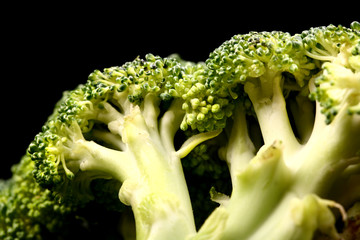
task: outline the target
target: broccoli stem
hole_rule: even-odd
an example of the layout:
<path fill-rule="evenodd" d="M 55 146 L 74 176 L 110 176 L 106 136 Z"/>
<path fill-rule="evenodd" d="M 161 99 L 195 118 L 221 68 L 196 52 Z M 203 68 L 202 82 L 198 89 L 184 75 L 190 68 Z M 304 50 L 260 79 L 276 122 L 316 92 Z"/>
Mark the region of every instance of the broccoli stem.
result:
<path fill-rule="evenodd" d="M 313 239 L 314 231 L 317 229 L 333 238 L 330 239 L 339 239 L 339 235 L 334 227 L 335 223 L 335 219 L 329 207 L 338 208 L 343 215 L 344 211 L 341 206 L 332 201 L 322 199 L 312 193 L 301 198 L 292 193 L 287 193 L 279 202 L 277 206 L 274 207 L 274 211 L 269 217 L 250 237 L 246 238 L 250 240 L 267 239 L 274 239 L 309 240 Z"/>
<path fill-rule="evenodd" d="M 271 70 L 267 70 L 263 75 L 256 79 L 252 79 L 245 84 L 245 90 L 252 102 L 259 122 L 265 145 L 270 145 L 278 140 L 282 141 L 284 145 L 284 157 L 285 159 L 301 147 L 295 136 L 290 123 L 288 114 L 287 113 L 285 100 L 282 91 L 282 77 L 281 72 Z"/>
<path fill-rule="evenodd" d="M 186 235 L 191 234 L 195 232 L 195 227 L 190 200 L 180 160 L 173 151 L 166 149 L 158 143 L 158 136 L 153 136 L 149 130 L 143 115 L 138 107 L 134 107 L 131 113 L 125 117 L 123 128 L 123 141 L 128 145 L 128 151 L 132 156 L 139 172 L 125 180 L 120 191 L 120 198 L 124 203 L 132 206 L 135 218 L 137 230 L 137 239 L 168 239 L 168 236 L 173 236 L 173 239 L 184 239 Z M 154 142 L 153 137 L 156 139 Z"/>
<path fill-rule="evenodd" d="M 241 171 L 237 173 L 232 194 L 229 202 L 220 207 L 226 207 L 229 214 L 224 232 L 223 239 L 231 239 L 235 236 L 240 239 L 247 239 L 267 218 L 280 201 L 292 182 L 291 173 L 284 163 L 282 156 L 282 145 L 279 141 L 268 147 L 268 145 L 259 150 L 258 154 L 249 162 L 248 166 Z"/>
<path fill-rule="evenodd" d="M 79 165 L 81 171 L 98 172 L 99 174 L 103 173 L 105 177 L 109 178 L 110 177 L 118 180 L 121 182 L 128 178 L 134 170 L 134 165 L 130 155 L 128 153 L 110 149 L 102 146 L 92 141 L 79 140 L 77 144 L 81 145 L 85 150 L 81 158 L 81 161 Z M 71 162 L 67 165 L 71 168 Z"/>
<path fill-rule="evenodd" d="M 163 143 L 164 148 L 169 150 L 170 151 L 175 151 L 174 140 L 175 135 L 178 130 L 183 118 L 184 114 L 185 114 L 183 110 L 181 110 L 181 107 L 183 103 L 183 99 L 174 99 L 170 107 L 164 114 L 160 121 L 159 132 L 161 138 Z"/>
<path fill-rule="evenodd" d="M 71 141 L 65 142 L 70 146 L 65 146 L 68 150 L 66 158 L 66 168 L 72 175 L 79 171 L 83 171 L 95 178 L 113 178 L 123 183 L 119 192 L 119 201 L 131 206 L 134 213 L 137 231 L 137 239 L 168 239 L 169 235 L 174 239 L 184 239 L 188 235 L 195 234 L 195 226 L 190 199 L 180 159 L 174 147 L 174 137 L 181 123 L 179 115 L 185 114 L 178 107 L 181 101 L 174 101 L 162 118 L 158 127 L 158 119 L 160 111 L 158 107 L 159 98 L 152 94 L 144 96 L 144 103 L 140 106 L 129 103 L 126 99 L 121 99 L 119 94 L 118 103 L 105 103 L 96 116 L 96 120 L 108 126 L 109 131 L 103 130 L 95 130 L 94 140 L 98 139 L 115 148 L 116 150 L 103 146 L 93 141 L 85 139 L 77 123 L 71 129 Z M 198 143 L 208 139 L 200 136 L 195 139 L 195 143 L 190 143 L 186 150 L 191 149 Z M 127 105 L 127 109 L 122 109 Z"/>
<path fill-rule="evenodd" d="M 333 183 L 343 172 L 347 167 L 358 162 L 356 157 L 360 148 L 360 142 L 350 140 L 357 139 L 360 134 L 360 116 L 348 114 L 345 107 L 341 110 L 330 124 L 326 124 L 322 115 L 318 104 L 314 129 L 310 138 L 306 145 L 293 157 L 292 162 L 302 162 L 297 170 L 298 182 L 295 187 L 297 192 L 302 195 L 311 192 L 318 194 L 320 196 L 326 195 Z M 323 146 L 326 142 L 326 147 Z"/>
<path fill-rule="evenodd" d="M 228 164 L 230 171 L 230 175 L 232 179 L 233 188 L 237 188 L 236 183 L 237 183 L 236 178 L 237 174 L 244 169 L 255 155 L 255 148 L 249 136 L 245 110 L 240 104 L 234 111 L 232 126 L 229 129 L 229 138 L 227 146 L 221 150 L 222 158 L 226 160 Z"/>

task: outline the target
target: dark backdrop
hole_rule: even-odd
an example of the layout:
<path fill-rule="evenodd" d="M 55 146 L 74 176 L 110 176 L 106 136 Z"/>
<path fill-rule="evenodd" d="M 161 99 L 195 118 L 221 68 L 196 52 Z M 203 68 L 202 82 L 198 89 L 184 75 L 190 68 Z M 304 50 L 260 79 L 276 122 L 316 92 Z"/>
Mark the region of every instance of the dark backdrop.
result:
<path fill-rule="evenodd" d="M 286 9 L 275 6 L 266 6 L 256 2 L 246 2 L 251 5 L 245 6 L 240 3 L 232 4 L 218 1 L 211 6 L 198 3 L 175 2 L 168 7 L 163 4 L 152 2 L 145 4 L 138 2 L 131 4 L 91 4 L 74 6 L 56 5 L 50 6 L 44 5 L 12 6 L 2 11 L 11 13 L 2 19 L 1 48 L 2 69 L 0 86 L 2 99 L 0 118 L 1 122 L 1 155 L 0 178 L 10 177 L 10 166 L 18 161 L 25 152 L 28 145 L 51 113 L 54 105 L 64 91 L 86 82 L 88 76 L 93 70 L 122 64 L 135 58 L 150 53 L 164 57 L 176 52 L 185 59 L 196 61 L 206 60 L 208 54 L 223 42 L 236 34 L 252 31 L 268 31 L 277 30 L 298 33 L 313 26 L 335 24 L 350 25 L 356 15 L 349 12 L 349 6 L 346 14 L 337 14 L 338 8 L 334 7 L 329 11 L 313 7 L 307 12 L 295 3 Z"/>

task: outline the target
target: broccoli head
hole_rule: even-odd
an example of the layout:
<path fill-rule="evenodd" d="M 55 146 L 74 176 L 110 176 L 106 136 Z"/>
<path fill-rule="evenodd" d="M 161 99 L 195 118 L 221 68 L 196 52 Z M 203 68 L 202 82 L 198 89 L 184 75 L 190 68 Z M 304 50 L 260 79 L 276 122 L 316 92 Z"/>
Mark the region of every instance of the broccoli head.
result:
<path fill-rule="evenodd" d="M 174 58 L 161 58 L 148 54 L 145 60 L 138 58 L 119 67 L 108 68 L 103 71 L 95 71 L 90 75 L 87 83 L 72 91 L 66 92 L 54 112 L 30 146 L 28 152 L 35 164 L 34 177 L 40 185 L 55 192 L 60 199 L 81 204 L 94 199 L 90 187 L 92 181 L 96 179 L 114 179 L 121 183 L 121 187 L 118 191 L 121 202 L 132 207 L 134 213 L 139 239 L 160 239 L 168 231 L 176 235 L 182 236 L 195 230 L 190 201 L 181 165 L 180 158 L 184 157 L 198 144 L 219 134 L 221 130 L 218 125 L 215 115 L 204 118 L 192 118 L 199 107 L 213 107 L 193 104 L 200 99 L 198 92 L 204 88 L 202 82 L 203 65 L 193 63 L 181 64 Z M 202 126 L 213 131 L 196 134 L 188 138 L 177 150 L 174 144 L 174 138 L 179 129 L 187 129 L 187 125 L 202 130 Z"/>
<path fill-rule="evenodd" d="M 219 154 L 228 164 L 233 188 L 230 197 L 214 191 L 213 197 L 220 205 L 206 221 L 194 239 L 312 239 L 317 231 L 336 239 L 340 237 L 335 225 L 336 218 L 330 208 L 336 209 L 346 222 L 346 209 L 360 199 L 359 191 L 354 182 L 359 179 L 360 117 L 358 110 L 360 89 L 359 60 L 359 23 L 353 23 L 350 28 L 333 26 L 313 28 L 300 34 L 291 35 L 287 33 L 277 32 L 255 32 L 235 36 L 214 51 L 206 62 L 208 69 L 207 86 L 220 96 L 234 99 L 234 111 L 225 128 L 225 132 L 228 139 Z M 354 194 L 344 194 L 345 189 Z M 335 192 L 341 193 L 342 197 L 336 196 Z"/>

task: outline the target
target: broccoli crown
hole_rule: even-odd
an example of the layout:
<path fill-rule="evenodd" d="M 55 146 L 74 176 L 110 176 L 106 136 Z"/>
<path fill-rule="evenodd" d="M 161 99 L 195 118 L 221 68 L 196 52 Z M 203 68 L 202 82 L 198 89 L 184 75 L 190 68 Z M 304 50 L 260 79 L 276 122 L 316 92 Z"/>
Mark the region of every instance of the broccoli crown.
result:
<path fill-rule="evenodd" d="M 315 83 L 317 87 L 315 91 L 310 95 L 311 98 L 317 101 L 321 104 L 322 108 L 322 112 L 326 117 L 326 122 L 331 123 L 336 115 L 344 108 L 349 114 L 360 114 L 360 70 L 355 73 L 352 70 L 336 64 L 326 63 L 323 66 L 324 71 L 322 75 L 315 79 Z"/>
<path fill-rule="evenodd" d="M 306 91 L 306 87 L 308 82 L 316 68 L 314 61 L 303 54 L 304 51 L 301 37 L 297 35 L 293 36 L 288 33 L 277 31 L 271 32 L 251 32 L 247 34 L 242 34 L 236 35 L 229 40 L 225 42 L 213 52 L 209 56 L 206 62 L 208 69 L 207 73 L 206 86 L 210 89 L 213 96 L 217 96 L 230 102 L 232 106 L 241 104 L 248 114 L 257 117 L 254 111 L 254 101 L 249 99 L 249 94 L 254 91 L 250 90 L 249 86 L 254 86 L 256 93 L 251 95 L 264 99 L 256 102 L 264 102 L 273 97 L 274 93 L 274 87 L 276 84 L 272 79 L 276 75 L 282 75 L 280 86 L 284 97 L 287 98 L 292 91 L 302 92 Z M 235 98 L 238 102 L 234 102 Z"/>
<path fill-rule="evenodd" d="M 124 97 L 123 102 L 128 101 L 140 104 L 143 99 L 146 92 L 160 92 L 160 84 L 164 84 L 164 71 L 160 71 L 159 66 L 163 67 L 166 63 L 155 60 L 152 55 L 147 57 L 153 61 L 146 61 L 137 59 L 120 67 L 107 68 L 102 72 L 97 70 L 90 74 L 88 82 L 84 85 L 81 85 L 74 90 L 65 92 L 63 97 L 59 102 L 55 111 L 43 127 L 42 131 L 38 134 L 30 145 L 28 151 L 32 159 L 36 165 L 35 178 L 42 186 L 49 187 L 54 185 L 63 186 L 66 181 L 74 178 L 74 173 L 79 169 L 73 169 L 65 163 L 65 158 L 69 158 L 73 149 L 73 143 L 85 136 L 91 139 L 94 128 L 99 129 L 103 127 L 99 122 L 107 123 L 108 120 L 100 119 L 101 113 L 106 111 L 104 104 L 111 101 L 114 95 L 126 91 L 127 95 Z M 174 66 L 174 62 L 166 61 L 167 66 Z"/>
<path fill-rule="evenodd" d="M 308 31 L 304 31 L 301 35 L 304 43 L 306 55 L 320 61 L 325 61 L 322 65 L 323 73 L 314 80 L 315 86 L 315 90 L 310 94 L 311 99 L 318 101 L 322 107 L 322 112 L 326 117 L 326 122 L 330 124 L 341 109 L 345 109 L 350 114 L 360 114 L 360 63 L 360 38 L 359 23 L 355 22 L 351 24 L 351 28 L 347 28 L 340 25 L 338 26 L 330 25 L 326 27 L 322 27 L 312 28 Z"/>
<path fill-rule="evenodd" d="M 305 54 L 312 58 L 324 61 L 331 61 L 336 58 L 344 46 L 354 46 L 359 40 L 360 33 L 359 28 L 359 22 L 353 22 L 350 29 L 341 25 L 337 26 L 331 25 L 328 26 L 314 27 L 309 30 L 303 31 L 300 35 L 302 39 L 305 50 Z M 353 49 L 352 55 L 359 55 L 356 52 L 357 47 Z"/>
<path fill-rule="evenodd" d="M 50 232 L 56 231 L 64 225 L 66 216 L 74 210 L 71 206 L 64 204 L 58 202 L 49 190 L 41 188 L 35 181 L 32 174 L 34 164 L 28 156 L 24 156 L 19 164 L 12 167 L 13 177 L 6 181 L 0 182 L 0 239 L 41 239 L 42 233 L 44 229 Z"/>
<path fill-rule="evenodd" d="M 243 83 L 249 78 L 256 78 L 261 76 L 269 69 L 276 71 L 287 72 L 292 74 L 295 78 L 298 85 L 303 86 L 305 81 L 308 77 L 310 72 L 315 66 L 308 58 L 303 55 L 303 47 L 301 38 L 298 36 L 292 36 L 288 33 L 277 31 L 271 32 L 251 32 L 247 34 L 236 35 L 232 38 L 225 42 L 210 55 L 206 63 L 209 69 L 209 77 L 206 83 L 219 92 L 225 91 L 225 95 L 238 83 Z"/>
<path fill-rule="evenodd" d="M 127 92 L 127 97 L 131 103 L 141 104 L 146 94 L 153 93 L 157 95 L 164 100 L 170 100 L 173 96 L 181 94 L 180 84 L 175 86 L 179 79 L 183 79 L 184 70 L 176 59 L 168 58 L 163 59 L 148 53 L 145 60 L 138 58 L 131 62 L 126 63 L 120 67 L 113 67 L 105 69 L 103 72 L 97 70 L 90 74 L 88 83 L 93 87 L 92 92 L 89 92 L 88 98 L 103 98 L 105 94 L 115 92 Z M 185 83 L 188 79 L 184 79 Z"/>
<path fill-rule="evenodd" d="M 116 90 L 120 92 L 127 91 L 129 101 L 140 105 L 146 94 L 153 93 L 159 96 L 161 100 L 166 102 L 175 98 L 179 98 L 183 100 L 182 109 L 186 112 L 181 125 L 182 130 L 192 129 L 202 132 L 216 130 L 225 126 L 224 115 L 229 115 L 231 110 L 229 107 L 224 111 L 219 111 L 220 107 L 229 105 L 228 100 L 214 98 L 209 92 L 205 91 L 205 86 L 204 65 L 200 63 L 198 64 L 184 61 L 178 58 L 162 58 L 148 54 L 145 60 L 140 59 L 124 64 L 121 68 L 117 67 L 105 69 L 104 72 L 96 71 L 89 77 L 91 84 L 99 91 L 105 88 L 111 90 Z"/>
<path fill-rule="evenodd" d="M 90 189 L 90 182 L 95 179 L 112 177 L 100 172 L 94 171 L 86 173 L 80 171 L 80 166 L 84 158 L 93 158 L 88 150 L 78 143 L 88 140 L 95 141 L 110 149 L 119 150 L 124 150 L 124 142 L 120 131 L 110 127 L 121 123 L 137 104 L 141 109 L 145 108 L 145 98 L 150 95 L 155 96 L 155 100 L 150 103 L 164 112 L 172 101 L 180 101 L 180 107 L 176 111 L 182 113 L 183 119 L 180 127 L 183 131 L 189 128 L 200 131 L 217 129 L 225 126 L 224 113 L 218 111 L 219 105 L 227 104 L 216 99 L 206 96 L 203 77 L 204 65 L 187 62 L 180 64 L 176 58 L 161 58 L 148 53 L 145 60 L 138 58 L 119 67 L 108 68 L 101 72 L 97 70 L 90 74 L 87 83 L 79 86 L 74 90 L 65 92 L 63 97 L 56 106 L 55 110 L 43 127 L 42 131 L 35 138 L 28 148 L 28 152 L 35 164 L 34 178 L 42 186 L 54 190 L 64 196 L 72 196 L 75 191 L 82 203 L 93 199 Z M 73 186 L 81 187 L 83 191 L 73 190 Z"/>
<path fill-rule="evenodd" d="M 346 103 L 350 105 L 347 110 L 350 114 L 359 113 L 358 78 L 360 53 L 359 22 L 353 22 L 349 28 L 331 25 L 324 27 L 317 27 L 292 36 L 288 33 L 276 31 L 270 32 L 251 32 L 247 34 L 237 35 L 225 42 L 211 54 L 206 62 L 208 69 L 208 76 L 205 83 L 211 90 L 216 95 L 242 99 L 243 104 L 250 114 L 254 115 L 251 103 L 244 94 L 244 89 L 239 88 L 239 83 L 244 85 L 248 82 L 257 82 L 253 79 L 260 79 L 260 83 L 256 84 L 262 92 L 262 97 L 272 98 L 272 81 L 265 75 L 269 72 L 281 72 L 283 76 L 282 90 L 285 98 L 293 91 L 299 92 L 304 96 L 309 90 L 308 81 L 318 72 L 322 70 L 325 73 L 314 79 L 315 87 L 310 96 L 312 100 L 318 101 L 323 108 L 322 112 L 330 123 L 341 107 L 343 92 L 349 92 L 345 95 L 351 95 L 351 99 Z M 337 66 L 326 62 L 337 64 Z"/>
<path fill-rule="evenodd" d="M 86 86 L 80 86 L 75 90 L 64 93 L 63 97 L 59 102 L 54 112 L 42 128 L 42 132 L 36 135 L 34 140 L 29 146 L 28 151 L 29 155 L 35 164 L 34 177 L 39 184 L 43 187 L 51 189 L 57 189 L 57 191 L 61 192 L 60 188 L 66 189 L 67 181 L 74 178 L 74 173 L 66 166 L 65 159 L 69 152 L 72 146 L 71 144 L 79 138 L 80 128 L 89 130 L 91 123 L 87 120 L 89 119 L 80 117 L 86 112 L 89 113 L 89 110 L 91 102 L 79 101 L 87 90 Z"/>

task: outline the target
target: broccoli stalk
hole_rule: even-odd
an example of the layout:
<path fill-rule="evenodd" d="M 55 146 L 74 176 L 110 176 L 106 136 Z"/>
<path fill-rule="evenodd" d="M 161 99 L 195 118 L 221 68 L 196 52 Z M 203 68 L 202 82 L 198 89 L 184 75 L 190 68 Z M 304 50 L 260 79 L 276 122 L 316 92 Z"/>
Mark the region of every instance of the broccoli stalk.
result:
<path fill-rule="evenodd" d="M 358 169 L 360 144 L 357 140 L 360 133 L 360 117 L 358 109 L 360 89 L 360 78 L 358 64 L 360 34 L 357 28 L 329 27 L 319 28 L 293 36 L 279 32 L 252 32 L 248 34 L 235 36 L 217 49 L 211 54 L 207 64 L 210 70 L 208 87 L 218 86 L 214 93 L 223 94 L 227 91 L 229 98 L 239 98 L 235 103 L 235 112 L 232 118 L 232 124 L 227 125 L 228 131 L 228 143 L 220 152 L 223 159 L 228 163 L 233 189 L 230 198 L 218 193 L 213 195 L 213 200 L 221 204 L 206 221 L 194 239 L 312 239 L 315 232 L 319 231 L 333 238 L 340 238 L 335 225 L 335 217 L 329 208 L 337 208 L 345 221 L 346 215 L 343 205 L 329 199 L 332 187 L 349 186 L 347 179 L 359 173 Z M 250 124 L 246 115 L 255 115 L 265 144 L 256 152 L 249 129 Z M 351 194 L 346 200 L 346 204 L 352 204 L 358 200 L 358 194 Z M 292 122 L 290 117 L 297 117 L 304 113 L 308 115 L 303 117 L 304 123 L 298 119 Z M 314 104 L 304 100 L 308 93 Z M 298 107 L 303 102 L 307 104 L 303 107 Z"/>
<path fill-rule="evenodd" d="M 282 141 L 284 145 L 283 154 L 287 156 L 297 151 L 300 147 L 300 145 L 293 132 L 287 112 L 285 99 L 282 92 L 283 78 L 280 71 L 267 70 L 263 75 L 253 81 L 250 81 L 245 84 L 245 91 L 248 95 L 253 105 L 261 130 L 265 145 L 269 145 L 278 140 Z"/>
<path fill-rule="evenodd" d="M 192 209 L 180 159 L 185 156 L 198 144 L 219 134 L 221 129 L 197 134 L 187 139 L 179 149 L 175 148 L 174 138 L 180 127 L 186 125 L 183 120 L 187 113 L 181 108 L 185 101 L 190 101 L 184 93 L 190 89 L 194 91 L 200 85 L 193 86 L 195 73 L 202 68 L 193 64 L 183 68 L 175 59 L 162 59 L 148 54 L 146 61 L 138 59 L 121 67 L 107 68 L 104 72 L 96 71 L 90 75 L 88 83 L 66 94 L 56 110 L 29 148 L 29 152 L 36 165 L 35 177 L 40 184 L 56 192 L 63 201 L 77 201 L 84 204 L 93 197 L 88 185 L 96 178 L 115 179 L 122 183 L 119 193 L 119 199 L 125 204 L 131 206 L 135 217 L 137 239 L 168 239 L 169 235 L 176 239 L 184 239 L 187 235 L 195 233 L 195 227 Z M 176 80 L 176 86 L 172 83 Z"/>
<path fill-rule="evenodd" d="M 326 28 L 317 28 L 303 34 L 306 55 L 312 55 L 315 60 L 321 60 L 323 56 L 327 56 L 328 60 L 322 64 L 322 68 L 321 75 L 313 77 L 309 83 L 310 91 L 310 98 L 316 101 L 315 121 L 312 133 L 301 154 L 302 164 L 298 169 L 299 175 L 299 182 L 304 181 L 303 187 L 308 182 L 307 191 L 312 191 L 322 195 L 326 195 L 334 181 L 348 168 L 355 164 L 358 164 L 360 159 L 359 152 L 360 146 L 358 141 L 352 141 L 352 139 L 357 139 L 360 133 L 360 118 L 358 108 L 360 97 L 360 69 L 353 64 L 353 59 L 359 59 L 359 54 L 356 49 L 358 49 L 360 44 L 359 35 L 359 31 L 354 28 L 348 29 L 341 26 L 335 27 L 331 25 Z M 313 42 L 308 39 L 317 39 L 317 46 L 327 51 L 320 56 L 313 53 L 318 51 Z M 309 182 L 310 169 L 318 169 L 317 180 Z M 326 149 L 322 146 L 326 141 Z M 337 30 L 337 35 L 332 34 Z"/>

